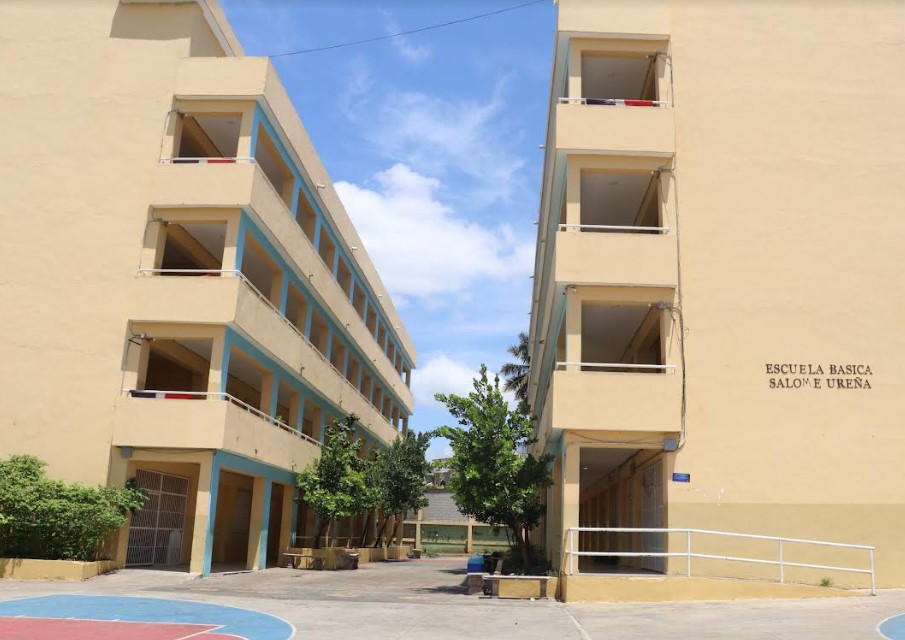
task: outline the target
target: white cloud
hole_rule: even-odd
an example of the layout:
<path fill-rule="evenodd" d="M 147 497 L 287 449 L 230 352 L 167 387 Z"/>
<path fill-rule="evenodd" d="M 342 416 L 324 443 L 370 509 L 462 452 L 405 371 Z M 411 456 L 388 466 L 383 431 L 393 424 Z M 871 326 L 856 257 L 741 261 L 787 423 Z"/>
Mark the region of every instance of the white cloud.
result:
<path fill-rule="evenodd" d="M 456 361 L 444 354 L 436 354 L 428 357 L 425 363 L 413 371 L 412 378 L 412 392 L 417 403 L 439 407 L 443 406 L 434 399 L 434 394 L 438 393 L 462 395 L 467 395 L 473 388 L 473 380 L 477 377 L 478 372 L 462 362 Z"/>
<path fill-rule="evenodd" d="M 516 191 L 523 187 L 519 174 L 527 160 L 513 150 L 513 143 L 522 137 L 522 132 L 513 127 L 506 115 L 506 78 L 498 81 L 492 95 L 486 101 L 458 98 L 447 99 L 418 92 L 383 92 L 370 104 L 356 103 L 352 109 L 343 109 L 350 121 L 361 123 L 364 128 L 363 133 L 384 157 L 417 167 L 419 171 L 433 175 L 442 175 L 451 171 L 465 176 L 477 184 L 466 193 L 469 206 L 480 207 L 497 202 L 508 202 Z"/>
<path fill-rule="evenodd" d="M 473 382 L 479 375 L 478 370 L 443 353 L 427 355 L 426 362 L 413 371 L 412 378 L 412 393 L 417 403 L 433 408 L 444 407 L 434 399 L 434 394 L 439 393 L 466 396 L 473 390 Z M 504 391 L 503 394 L 512 409 L 517 404 L 512 393 Z M 488 377 L 492 383 L 496 374 L 492 371 L 488 371 Z M 504 381 L 500 380 L 501 390 Z"/>
<path fill-rule="evenodd" d="M 532 270 L 534 255 L 533 238 L 520 239 L 506 226 L 490 227 L 459 217 L 452 208 L 438 199 L 439 181 L 421 174 L 401 163 L 375 174 L 369 184 L 373 183 L 373 189 L 342 181 L 335 184 L 336 189 L 390 292 L 401 299 L 414 297 L 431 306 L 443 306 L 450 303 L 443 295 L 473 295 L 473 287 L 482 280 L 506 281 L 514 277 L 526 279 Z"/>
<path fill-rule="evenodd" d="M 392 44 L 399 55 L 408 62 L 415 64 L 421 63 L 431 55 L 431 49 L 424 45 L 413 45 L 408 38 L 400 36 L 391 39 Z M 392 17 L 389 13 L 383 11 L 386 35 L 391 35 L 402 31 L 401 27 Z"/>

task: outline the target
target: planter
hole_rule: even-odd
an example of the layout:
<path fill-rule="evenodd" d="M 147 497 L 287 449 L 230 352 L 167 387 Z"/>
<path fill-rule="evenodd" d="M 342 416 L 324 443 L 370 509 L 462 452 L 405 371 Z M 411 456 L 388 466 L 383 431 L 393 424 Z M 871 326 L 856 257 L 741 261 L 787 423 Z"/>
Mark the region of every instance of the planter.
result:
<path fill-rule="evenodd" d="M 370 548 L 370 558 L 371 562 L 378 562 L 387 560 L 387 547 L 377 547 L 375 548 Z"/>
<path fill-rule="evenodd" d="M 413 557 L 416 559 L 420 559 L 422 556 L 422 549 L 413 548 L 412 551 Z"/>
<path fill-rule="evenodd" d="M 500 598 L 519 598 L 524 599 L 555 598 L 558 587 L 558 578 L 545 576 L 493 576 L 484 578 L 493 582 L 492 593 Z"/>
<path fill-rule="evenodd" d="M 92 562 L 11 558 L 0 558 L 0 578 L 28 580 L 38 579 L 53 580 L 86 580 L 110 571 L 115 570 L 117 566 L 115 561 L 100 561 Z"/>
<path fill-rule="evenodd" d="M 409 546 L 391 546 L 386 548 L 386 560 L 408 560 L 408 554 L 411 549 Z"/>

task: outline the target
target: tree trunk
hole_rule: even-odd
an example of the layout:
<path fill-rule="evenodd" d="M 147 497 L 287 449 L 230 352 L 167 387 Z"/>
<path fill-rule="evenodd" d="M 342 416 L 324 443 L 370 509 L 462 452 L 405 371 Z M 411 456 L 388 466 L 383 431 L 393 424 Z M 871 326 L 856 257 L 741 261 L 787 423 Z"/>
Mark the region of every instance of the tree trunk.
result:
<path fill-rule="evenodd" d="M 372 514 L 371 512 L 367 512 L 367 515 L 363 526 L 361 532 L 359 547 L 364 547 L 366 543 L 367 531 L 369 526 L 371 522 Z"/>
<path fill-rule="evenodd" d="M 385 531 L 390 515 L 385 515 L 381 526 L 376 537 L 373 547 L 376 548 L 382 546 L 381 541 Z"/>
<path fill-rule="evenodd" d="M 325 524 L 324 518 L 319 515 L 317 515 L 315 519 L 315 534 L 313 542 L 313 548 L 317 549 L 321 548 L 321 538 L 324 532 L 324 528 Z"/>

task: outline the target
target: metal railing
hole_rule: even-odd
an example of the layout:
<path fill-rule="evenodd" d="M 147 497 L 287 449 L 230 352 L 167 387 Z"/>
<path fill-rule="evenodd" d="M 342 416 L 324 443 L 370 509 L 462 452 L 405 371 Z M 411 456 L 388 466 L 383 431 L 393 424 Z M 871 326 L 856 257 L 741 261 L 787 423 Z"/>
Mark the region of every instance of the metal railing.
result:
<path fill-rule="evenodd" d="M 604 106 L 630 106 L 655 107 L 668 106 L 668 101 L 657 100 L 635 99 L 603 98 L 571 97 L 560 97 L 557 101 L 561 104 L 603 105 Z"/>
<path fill-rule="evenodd" d="M 160 164 L 235 164 L 239 163 L 248 164 L 256 164 L 256 159 L 253 157 L 171 157 L 169 158 L 160 158 Z"/>
<path fill-rule="evenodd" d="M 593 363 L 564 361 L 565 362 L 556 362 L 556 367 L 559 368 L 573 366 L 603 369 L 630 369 L 643 370 L 666 371 L 671 372 L 675 370 L 676 365 L 663 365 L 643 364 L 621 363 Z"/>
<path fill-rule="evenodd" d="M 223 392 L 210 392 L 147 390 L 128 389 L 123 389 L 122 392 L 130 397 L 160 399 L 212 399 L 226 401 L 253 414 L 269 423 L 309 442 L 320 448 L 320 442 L 263 411 L 254 407 L 230 394 Z"/>
<path fill-rule="evenodd" d="M 328 366 L 337 374 L 344 384 L 354 391 L 365 403 L 373 408 L 379 416 L 383 417 L 387 424 L 396 431 L 399 430 L 382 413 L 381 409 L 377 407 L 328 359 L 292 321 L 239 270 L 214 270 L 192 269 L 139 269 L 139 274 L 180 275 L 192 276 L 197 275 L 231 275 L 243 281 L 257 297 L 273 310 L 283 322 L 287 324 L 304 342 L 311 350 L 315 356 Z"/>
<path fill-rule="evenodd" d="M 810 540 L 806 539 L 759 535 L 701 529 L 669 528 L 581 527 L 573 527 L 568 530 L 568 575 L 575 575 L 575 557 L 651 557 L 656 558 L 683 557 L 686 561 L 686 577 L 692 576 L 692 558 L 729 561 L 778 566 L 779 570 L 778 581 L 785 584 L 785 567 L 791 567 L 866 574 L 870 576 L 870 594 L 876 596 L 875 565 L 874 558 L 875 546 Z M 582 533 L 628 533 L 685 534 L 685 552 L 624 552 L 580 551 L 575 549 L 575 532 Z M 692 551 L 692 534 L 770 541 L 777 542 L 778 560 L 771 560 L 757 558 L 699 553 Z M 869 568 L 847 567 L 788 561 L 784 559 L 784 543 L 811 545 L 826 547 L 863 550 L 868 552 Z"/>
<path fill-rule="evenodd" d="M 624 231 L 640 233 L 651 233 L 664 234 L 669 232 L 669 227 L 656 227 L 632 225 L 598 225 L 576 224 L 559 224 L 559 230 L 571 229 L 588 230 L 615 231 Z"/>

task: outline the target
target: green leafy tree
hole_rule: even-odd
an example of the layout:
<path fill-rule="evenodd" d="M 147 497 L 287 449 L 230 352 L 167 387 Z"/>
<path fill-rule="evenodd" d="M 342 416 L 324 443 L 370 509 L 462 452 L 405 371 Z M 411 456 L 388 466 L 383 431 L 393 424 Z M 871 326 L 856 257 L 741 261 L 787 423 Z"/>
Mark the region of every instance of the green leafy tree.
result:
<path fill-rule="evenodd" d="M 516 361 L 503 364 L 500 372 L 505 380 L 503 388 L 507 391 L 513 392 L 518 401 L 527 405 L 528 395 L 528 381 L 530 365 L 530 358 L 529 337 L 527 333 L 521 331 L 518 336 L 518 343 L 507 348 L 507 352 L 514 357 Z"/>
<path fill-rule="evenodd" d="M 107 537 L 124 524 L 129 513 L 141 509 L 147 497 L 136 488 L 107 486 L 89 487 L 46 478 L 44 461 L 29 455 L 14 455 L 0 462 L 0 556 L 48 559 L 68 559 L 90 561 L 98 559 Z"/>
<path fill-rule="evenodd" d="M 330 527 L 334 520 L 349 517 L 361 511 L 363 506 L 371 499 L 368 488 L 368 461 L 358 456 L 363 440 L 354 437 L 354 425 L 358 418 L 354 413 L 344 419 L 335 421 L 327 427 L 320 457 L 297 476 L 297 485 L 301 492 L 300 499 L 315 511 L 317 518 L 314 548 L 320 548 L 321 538 L 325 532 L 329 538 Z"/>
<path fill-rule="evenodd" d="M 453 455 L 449 463 L 453 473 L 448 486 L 461 513 L 491 525 L 509 527 L 521 552 L 523 567 L 529 566 L 529 532 L 539 524 L 544 512 L 544 506 L 540 499 L 541 492 L 552 484 L 550 473 L 551 455 L 545 454 L 538 458 L 522 452 L 535 442 L 531 422 L 523 404 L 511 411 L 500 389 L 499 376 L 492 383 L 488 380 L 487 367 L 482 364 L 479 378 L 474 380 L 474 389 L 467 397 L 439 394 L 434 397 L 444 404 L 460 427 L 442 426 L 434 434 L 450 439 Z"/>
<path fill-rule="evenodd" d="M 378 507 L 384 511 L 384 518 L 374 546 L 380 545 L 390 517 L 394 517 L 394 522 L 399 522 L 405 512 L 420 509 L 427 505 L 427 500 L 424 494 L 425 484 L 425 477 L 430 471 L 430 464 L 425 457 L 432 435 L 428 433 L 417 434 L 409 430 L 405 435 L 395 440 L 391 445 L 380 450 L 377 455 L 374 465 L 374 482 L 379 486 Z"/>

